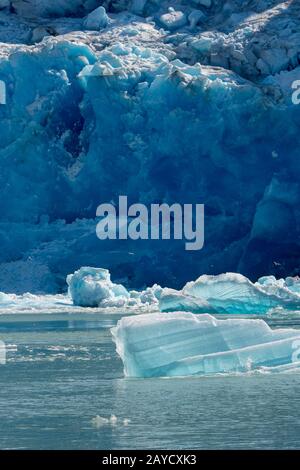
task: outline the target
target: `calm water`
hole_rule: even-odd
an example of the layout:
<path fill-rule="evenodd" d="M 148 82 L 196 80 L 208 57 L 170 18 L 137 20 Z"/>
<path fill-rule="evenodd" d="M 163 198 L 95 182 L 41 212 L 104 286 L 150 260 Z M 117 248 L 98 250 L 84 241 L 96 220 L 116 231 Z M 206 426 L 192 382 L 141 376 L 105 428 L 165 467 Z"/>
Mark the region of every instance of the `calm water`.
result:
<path fill-rule="evenodd" d="M 0 365 L 0 448 L 4 449 L 164 449 L 168 448 L 179 449 L 300 448 L 300 374 L 283 374 L 174 379 L 124 379 L 121 362 L 115 352 L 109 329 L 117 320 L 117 316 L 101 315 L 46 315 L 38 316 L 18 315 L 4 315 L 0 317 L 0 338 L 9 345 L 7 365 Z M 105 425 L 97 428 L 91 420 L 97 415 L 108 418 L 112 413 L 119 419 L 115 425 Z M 131 420 L 126 427 L 122 422 L 125 418 Z"/>

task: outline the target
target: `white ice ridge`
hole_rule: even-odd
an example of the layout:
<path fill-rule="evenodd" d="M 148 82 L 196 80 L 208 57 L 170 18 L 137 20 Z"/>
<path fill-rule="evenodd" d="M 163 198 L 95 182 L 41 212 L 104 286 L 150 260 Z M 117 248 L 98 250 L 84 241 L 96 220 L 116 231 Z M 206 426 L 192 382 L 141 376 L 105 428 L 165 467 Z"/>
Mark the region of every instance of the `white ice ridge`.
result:
<path fill-rule="evenodd" d="M 123 317 L 112 331 L 117 351 L 124 364 L 124 372 L 126 377 L 166 377 L 246 372 L 260 369 L 273 371 L 300 366 L 300 331 L 289 329 L 272 330 L 263 320 L 233 319 L 219 320 L 208 314 L 198 316 L 188 312 L 174 312 L 174 313 L 143 315 L 131 317 Z"/>

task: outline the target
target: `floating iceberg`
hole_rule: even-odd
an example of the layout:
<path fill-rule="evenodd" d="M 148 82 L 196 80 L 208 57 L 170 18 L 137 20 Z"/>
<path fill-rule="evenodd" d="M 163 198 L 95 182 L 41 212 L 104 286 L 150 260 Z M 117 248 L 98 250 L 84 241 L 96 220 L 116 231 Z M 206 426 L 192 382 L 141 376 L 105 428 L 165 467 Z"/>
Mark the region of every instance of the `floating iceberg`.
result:
<path fill-rule="evenodd" d="M 119 284 L 116 284 L 111 281 L 109 271 L 105 269 L 88 267 L 82 267 L 73 274 L 67 276 L 67 283 L 69 287 L 69 293 L 75 305 L 93 307 L 115 305 L 121 305 L 129 298 L 129 294 L 125 287 Z"/>
<path fill-rule="evenodd" d="M 3 2 L 11 4 L 11 6 L 17 13 L 26 17 L 45 17 L 58 16 L 62 17 L 70 15 L 79 15 L 86 11 L 90 11 L 98 6 L 101 1 L 97 0 L 49 0 L 11 0 L 8 2 Z"/>
<path fill-rule="evenodd" d="M 249 279 L 240 274 L 232 273 L 227 273 L 215 276 L 202 275 L 196 281 L 188 282 L 181 291 L 176 291 L 164 290 L 160 298 L 160 310 L 166 312 L 182 310 L 197 313 L 206 313 L 249 314 L 265 314 L 272 309 L 280 307 L 285 309 L 294 310 L 300 309 L 300 296 L 299 289 L 300 283 L 298 278 L 290 278 L 278 280 L 273 276 L 261 278 L 256 283 L 252 283 Z"/>
<path fill-rule="evenodd" d="M 109 271 L 107 269 L 88 267 L 82 267 L 73 274 L 67 275 L 68 292 L 75 306 L 90 307 L 139 307 L 145 305 L 158 305 L 158 300 L 163 289 L 158 284 L 141 291 L 128 291 L 123 285 L 114 283 L 111 280 Z"/>
<path fill-rule="evenodd" d="M 208 314 L 200 315 L 184 312 L 143 315 L 132 317 L 123 317 L 111 331 L 115 342 L 117 351 L 124 364 L 124 372 L 126 377 L 162 377 L 245 372 L 259 369 L 276 370 L 293 367 L 300 367 L 300 331 L 289 329 L 283 329 L 273 330 L 262 320 L 229 319 L 219 320 Z"/>

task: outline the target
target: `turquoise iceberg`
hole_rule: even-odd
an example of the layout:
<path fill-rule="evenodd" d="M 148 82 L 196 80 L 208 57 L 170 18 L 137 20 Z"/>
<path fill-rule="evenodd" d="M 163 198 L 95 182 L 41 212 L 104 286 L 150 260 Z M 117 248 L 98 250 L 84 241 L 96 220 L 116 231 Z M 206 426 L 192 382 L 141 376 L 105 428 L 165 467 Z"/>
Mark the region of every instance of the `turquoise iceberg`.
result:
<path fill-rule="evenodd" d="M 176 312 L 163 314 L 149 314 L 132 317 L 123 317 L 111 331 L 116 344 L 116 349 L 124 364 L 124 372 L 126 377 L 166 377 L 246 372 L 259 369 L 272 371 L 300 367 L 300 331 L 289 329 L 272 330 L 263 320 L 233 319 L 219 320 L 208 314 L 196 315 L 186 312 Z"/>

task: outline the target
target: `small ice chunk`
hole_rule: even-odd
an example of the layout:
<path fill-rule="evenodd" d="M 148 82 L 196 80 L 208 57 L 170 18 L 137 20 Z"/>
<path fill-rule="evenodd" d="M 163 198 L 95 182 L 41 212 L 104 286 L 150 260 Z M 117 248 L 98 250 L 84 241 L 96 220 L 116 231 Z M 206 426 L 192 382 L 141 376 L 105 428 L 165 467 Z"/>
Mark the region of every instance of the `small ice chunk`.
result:
<path fill-rule="evenodd" d="M 110 420 L 109 420 L 112 425 L 116 425 L 116 424 L 118 420 L 118 419 L 113 413 L 110 418 Z"/>
<path fill-rule="evenodd" d="M 101 417 L 100 415 L 96 415 L 96 417 L 92 418 L 91 423 L 97 428 L 99 428 L 103 426 L 107 426 L 109 425 L 114 426 L 117 424 L 118 420 L 118 419 L 113 413 L 110 417 L 110 418 Z"/>
<path fill-rule="evenodd" d="M 198 4 L 203 6 L 207 8 L 210 8 L 212 3 L 212 1 L 210 0 L 195 0 L 195 3 L 199 3 Z"/>
<path fill-rule="evenodd" d="M 97 428 L 99 428 L 101 427 L 109 424 L 109 419 L 102 417 L 98 415 L 95 416 L 97 417 L 92 418 L 91 422 L 93 423 L 91 424 Z"/>
<path fill-rule="evenodd" d="M 205 33 L 200 36 L 200 37 L 196 39 L 191 42 L 191 46 L 196 50 L 201 53 L 206 53 L 211 50 L 212 45 L 213 45 L 216 40 L 216 36 L 210 33 Z"/>
<path fill-rule="evenodd" d="M 169 30 L 173 30 L 177 29 L 186 25 L 187 21 L 186 14 L 181 11 L 176 11 L 172 8 L 170 8 L 168 12 L 160 16 L 160 21 L 165 28 Z"/>
<path fill-rule="evenodd" d="M 89 14 L 87 16 L 84 21 L 83 25 L 85 29 L 92 30 L 99 30 L 106 27 L 107 26 L 109 22 L 109 18 L 104 7 L 100 6 L 97 8 Z"/>

